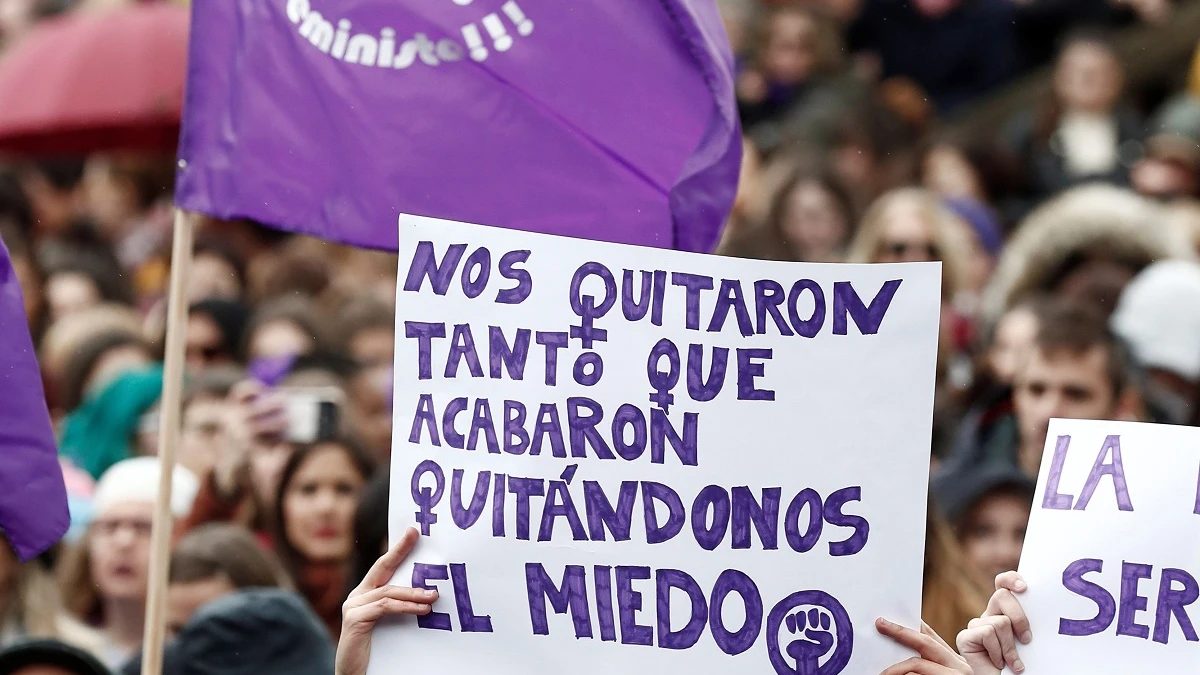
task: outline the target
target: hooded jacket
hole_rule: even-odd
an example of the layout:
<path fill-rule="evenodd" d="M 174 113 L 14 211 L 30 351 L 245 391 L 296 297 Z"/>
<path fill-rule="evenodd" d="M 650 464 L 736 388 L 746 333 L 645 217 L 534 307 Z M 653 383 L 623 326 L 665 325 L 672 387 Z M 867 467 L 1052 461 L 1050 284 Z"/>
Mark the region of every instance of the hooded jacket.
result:
<path fill-rule="evenodd" d="M 1163 225 L 1164 215 L 1160 206 L 1127 190 L 1096 183 L 1072 189 L 1037 209 L 1024 220 L 1009 242 L 999 261 L 983 302 L 983 312 L 986 319 L 994 322 L 1011 306 L 1029 294 L 1055 291 L 1054 286 L 1074 258 L 1102 257 L 1127 265 L 1134 274 L 1159 259 L 1192 256 L 1189 245 L 1184 239 Z"/>

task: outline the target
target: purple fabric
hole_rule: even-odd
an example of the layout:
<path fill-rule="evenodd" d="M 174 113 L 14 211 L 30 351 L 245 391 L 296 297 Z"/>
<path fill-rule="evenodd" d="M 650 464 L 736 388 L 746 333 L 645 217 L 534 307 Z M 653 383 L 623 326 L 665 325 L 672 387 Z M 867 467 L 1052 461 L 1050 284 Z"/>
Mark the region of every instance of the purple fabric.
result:
<path fill-rule="evenodd" d="M 587 238 L 695 251 L 711 251 L 734 197 L 741 151 L 728 42 L 713 0 L 231 0 L 192 3 L 191 48 L 176 197 L 179 207 L 223 218 L 242 217 L 340 242 L 391 250 L 397 247 L 397 215 L 402 212 Z M 338 29 L 348 21 L 347 40 Z"/>
<path fill-rule="evenodd" d="M 57 456 L 57 449 L 45 400 L 40 372 L 25 316 L 21 290 L 6 248 L 0 241 L 0 528 L 21 560 L 25 561 L 43 552 L 62 537 L 70 524 L 63 475 Z"/>
<path fill-rule="evenodd" d="M 248 374 L 266 387 L 276 387 L 288 376 L 299 358 L 295 354 L 276 357 L 257 357 L 248 364 Z"/>

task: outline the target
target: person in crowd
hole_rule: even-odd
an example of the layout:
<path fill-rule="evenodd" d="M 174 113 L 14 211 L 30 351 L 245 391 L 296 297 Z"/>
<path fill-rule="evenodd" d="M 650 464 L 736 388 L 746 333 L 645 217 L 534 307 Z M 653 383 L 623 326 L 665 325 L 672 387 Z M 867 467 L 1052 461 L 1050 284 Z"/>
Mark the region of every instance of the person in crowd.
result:
<path fill-rule="evenodd" d="M 189 312 L 186 339 L 186 359 L 189 372 L 196 374 L 209 367 L 234 365 L 241 361 L 241 349 L 249 313 L 248 309 L 237 300 L 213 299 L 204 299 L 192 305 Z"/>
<path fill-rule="evenodd" d="M 246 264 L 244 259 L 235 247 L 224 240 L 211 236 L 202 236 L 195 245 L 187 295 L 188 301 L 194 304 L 206 300 L 222 300 L 234 302 L 242 300 L 246 290 Z"/>
<path fill-rule="evenodd" d="M 849 262 L 871 263 L 925 262 L 942 261 L 942 308 L 937 367 L 937 390 L 935 394 L 935 427 L 939 448 L 946 443 L 940 439 L 947 436 L 948 418 L 956 418 L 960 392 L 967 384 L 958 365 L 963 361 L 962 346 L 967 342 L 961 335 L 970 331 L 967 320 L 954 310 L 956 300 L 966 287 L 965 279 L 970 243 L 966 225 L 953 213 L 937 195 L 920 188 L 904 188 L 884 194 L 866 211 L 850 249 Z"/>
<path fill-rule="evenodd" d="M 77 157 L 58 157 L 26 162 L 17 167 L 23 191 L 27 198 L 37 239 L 58 237 L 69 229 L 81 213 L 80 185 L 83 177 L 84 161 Z"/>
<path fill-rule="evenodd" d="M 65 609 L 51 573 L 44 557 L 21 563 L 6 540 L 0 537 L 0 646 L 27 639 L 57 639 L 96 655 L 102 654 L 104 641 L 100 634 L 72 617 Z"/>
<path fill-rule="evenodd" d="M 232 368 L 207 370 L 186 382 L 182 407 L 182 420 L 177 461 L 204 481 L 214 469 L 220 456 L 229 440 L 229 429 L 230 417 L 236 413 L 229 399 L 230 391 L 244 377 L 242 371 Z"/>
<path fill-rule="evenodd" d="M 990 142 L 969 140 L 944 135 L 935 138 L 920 151 L 915 161 L 916 181 L 922 186 L 946 198 L 966 198 L 984 204 L 1000 207 L 996 202 L 1011 192 L 1014 185 L 1016 170 L 1011 161 L 1003 150 Z"/>
<path fill-rule="evenodd" d="M 221 595 L 197 610 L 164 647 L 162 675 L 328 675 L 334 670 L 335 646 L 326 629 L 301 597 L 292 591 L 278 588 L 248 588 Z M 136 660 L 122 669 L 123 675 L 140 675 L 140 665 Z"/>
<path fill-rule="evenodd" d="M 840 33 L 831 20 L 813 6 L 797 3 L 787 3 L 769 9 L 763 21 L 763 32 L 755 46 L 751 66 L 742 70 L 738 77 L 736 88 L 741 117 L 746 128 L 751 129 L 760 123 L 777 121 L 803 103 L 806 96 L 843 68 L 844 51 Z"/>
<path fill-rule="evenodd" d="M 283 240 L 266 255 L 259 255 L 255 264 L 251 267 L 250 284 L 250 296 L 253 301 L 264 304 L 284 299 L 295 298 L 316 301 L 332 287 L 335 273 L 336 255 L 340 249 L 336 244 L 309 237 L 293 236 Z"/>
<path fill-rule="evenodd" d="M 1032 294 L 1049 294 L 1090 304 L 1094 309 L 1105 314 L 1111 313 L 1124 285 L 1146 266 L 1159 259 L 1191 255 L 1187 244 L 1163 226 L 1161 207 L 1129 190 L 1105 185 L 1090 185 L 1073 189 L 1044 204 L 1026 218 L 1006 244 L 983 300 L 982 312 L 985 320 L 994 320 L 1015 303 Z"/>
<path fill-rule="evenodd" d="M 1068 302 L 1058 302 L 1050 305 L 1038 320 L 1038 331 L 1035 344 L 1016 371 L 1012 398 L 1014 414 L 962 435 L 942 471 L 951 475 L 975 466 L 997 463 L 1018 469 L 1032 478 L 1038 475 L 1050 418 L 1132 420 L 1139 409 L 1139 396 L 1134 381 L 1133 366 L 1125 348 L 1109 329 L 1103 315 L 1084 305 Z"/>
<path fill-rule="evenodd" d="M 1035 343 L 1039 327 L 1039 316 L 1046 312 L 1052 301 L 1042 296 L 1032 296 L 1016 304 L 1002 315 L 986 337 L 982 349 L 985 375 L 994 382 L 1005 387 L 1011 386 L 1018 368 L 1023 362 Z"/>
<path fill-rule="evenodd" d="M 845 258 L 845 249 L 852 237 L 855 220 L 851 198 L 830 175 L 797 171 L 776 195 L 769 217 L 769 231 L 779 242 L 778 247 L 789 260 L 811 262 L 839 262 Z"/>
<path fill-rule="evenodd" d="M 990 579 L 1018 566 L 1036 487 L 1034 480 L 1015 468 L 1001 464 L 969 467 L 959 474 L 941 475 L 932 484 L 938 506 L 944 511 L 960 541 L 967 560 Z"/>
<path fill-rule="evenodd" d="M 369 455 L 354 441 L 338 439 L 298 447 L 285 465 L 280 479 L 275 505 L 275 548 L 298 589 L 325 623 L 331 635 L 338 637 L 341 623 L 341 606 L 353 551 L 354 517 L 362 491 L 374 471 L 374 464 Z"/>
<path fill-rule="evenodd" d="M 81 185 L 81 197 L 84 207 L 95 223 L 99 232 L 109 241 L 121 265 L 135 274 L 135 283 L 142 292 L 155 292 L 157 288 L 137 282 L 138 273 L 151 264 L 170 232 L 171 219 L 169 202 L 165 199 L 174 180 L 174 161 L 146 156 L 96 154 L 89 157 L 84 167 Z"/>
<path fill-rule="evenodd" d="M 177 542 L 172 552 L 168 580 L 167 609 L 167 628 L 173 634 L 178 634 L 196 612 L 214 600 L 239 590 L 255 588 L 291 588 L 291 583 L 274 553 L 263 548 L 245 528 L 230 524 L 209 524 L 192 531 Z"/>
<path fill-rule="evenodd" d="M 397 254 L 384 251 L 343 246 L 330 253 L 337 256 L 328 288 L 324 290 L 319 298 L 321 305 L 335 315 L 339 308 L 361 301 L 372 300 L 390 307 L 395 306 L 399 260 Z"/>
<path fill-rule="evenodd" d="M 1133 167 L 1131 177 L 1134 186 L 1142 195 L 1163 200 L 1195 199 L 1200 196 L 1200 94 L 1184 94 L 1176 97 L 1165 104 L 1154 121 L 1151 134 L 1147 141 L 1145 154 Z"/>
<path fill-rule="evenodd" d="M 951 639 L 973 619 L 987 603 L 987 589 L 985 579 L 979 571 L 967 563 L 965 555 L 951 528 L 934 504 L 930 503 L 927 512 L 922 604 L 924 622 L 932 627 L 933 631 L 945 639 Z"/>
<path fill-rule="evenodd" d="M 38 345 L 38 354 L 47 390 L 48 403 L 52 413 L 57 417 L 65 412 L 62 391 L 65 374 L 69 364 L 89 341 L 107 333 L 117 332 L 137 338 L 141 338 L 141 319 L 137 312 L 129 307 L 108 303 L 47 324 Z"/>
<path fill-rule="evenodd" d="M 72 410 L 64 422 L 59 454 L 97 478 L 116 462 L 140 454 L 154 454 L 154 415 L 152 411 L 160 396 L 162 384 L 162 367 L 153 363 L 144 342 L 118 333 L 99 336 L 84 346 L 68 368 L 64 392 L 64 407 Z"/>
<path fill-rule="evenodd" d="M 1017 115 L 1004 132 L 1009 146 L 1022 162 L 1027 180 L 1028 193 L 1035 199 L 1046 198 L 1073 186 L 1092 181 L 1102 181 L 1118 185 L 1128 185 L 1129 168 L 1141 153 L 1144 125 L 1141 118 L 1120 104 L 1125 82 L 1123 66 L 1112 45 L 1104 35 L 1093 31 L 1084 31 L 1071 36 L 1063 45 L 1056 65 L 1052 89 L 1039 108 Z"/>
<path fill-rule="evenodd" d="M 87 400 L 94 397 L 124 373 L 146 368 L 154 363 L 153 354 L 149 345 L 138 336 L 118 330 L 100 334 L 82 344 L 67 363 L 62 378 L 63 404 L 69 409 L 76 409 Z"/>
<path fill-rule="evenodd" d="M 890 192 L 879 198 L 863 216 L 857 233 L 851 245 L 848 257 L 850 262 L 892 263 L 899 262 L 923 262 L 942 261 L 944 270 L 943 296 L 950 299 L 963 286 L 966 238 L 965 227 L 935 194 L 919 188 L 905 188 Z"/>
<path fill-rule="evenodd" d="M 950 113 L 1007 81 L 1014 72 L 1015 48 L 1012 26 L 1012 4 L 1003 0 L 915 0 L 911 2 L 893 2 L 889 0 L 864 0 L 862 10 L 850 31 L 850 46 L 854 52 L 870 54 L 877 58 L 883 78 L 903 78 L 913 82 L 926 92 L 942 113 Z"/>
<path fill-rule="evenodd" d="M 957 310 L 967 316 L 973 316 L 977 313 L 980 299 L 993 272 L 998 257 L 1002 250 L 1004 242 L 1003 230 L 997 214 L 983 202 L 967 197 L 944 197 L 943 204 L 966 226 L 966 257 L 964 263 L 964 289 L 956 299 Z"/>
<path fill-rule="evenodd" d="M 281 394 L 254 380 L 244 380 L 232 386 L 226 400 L 227 407 L 222 426 L 223 441 L 215 445 L 216 455 L 212 471 L 203 477 L 192 509 L 181 525 L 181 531 L 186 532 L 207 523 L 228 522 L 239 524 L 254 532 L 262 545 L 271 546 L 270 532 L 273 527 L 273 510 L 281 473 L 294 449 L 286 437 L 288 426 L 287 401 Z"/>
<path fill-rule="evenodd" d="M 159 461 L 155 458 L 143 457 L 122 461 L 108 469 L 97 485 L 94 496 L 93 518 L 83 541 L 73 550 L 61 569 L 63 596 L 76 617 L 102 631 L 104 640 L 101 658 L 110 667 L 117 668 L 136 653 L 143 637 L 153 509 L 159 483 Z M 177 466 L 174 470 L 170 505 L 173 516 L 178 519 L 187 514 L 198 487 L 198 479 L 187 470 Z"/>
<path fill-rule="evenodd" d="M 87 251 L 73 251 L 63 255 L 61 259 L 46 267 L 43 287 L 50 320 L 57 320 L 105 302 L 112 302 L 129 305 L 133 305 L 133 295 L 119 269 L 109 264 L 103 257 Z"/>
<path fill-rule="evenodd" d="M 328 350 L 328 341 L 322 328 L 318 310 L 310 301 L 299 297 L 293 297 L 260 306 L 252 317 L 246 330 L 246 344 L 245 355 L 248 361 L 264 358 L 297 357 Z"/>
<path fill-rule="evenodd" d="M 339 324 L 344 334 L 344 341 L 347 353 L 361 368 L 389 367 L 393 365 L 393 360 L 395 337 L 395 313 L 391 305 L 368 297 L 349 304 L 340 314 Z"/>
<path fill-rule="evenodd" d="M 12 675 L 111 675 L 112 671 L 92 654 L 78 646 L 54 639 L 36 639 L 19 642 L 0 650 L 0 672 Z"/>
<path fill-rule="evenodd" d="M 1163 260 L 1148 266 L 1126 287 L 1111 318 L 1112 330 L 1125 341 L 1143 372 L 1142 392 L 1147 414 L 1152 421 L 1173 424 L 1188 424 L 1194 415 L 1193 404 L 1200 395 L 1200 263 L 1190 260 Z"/>

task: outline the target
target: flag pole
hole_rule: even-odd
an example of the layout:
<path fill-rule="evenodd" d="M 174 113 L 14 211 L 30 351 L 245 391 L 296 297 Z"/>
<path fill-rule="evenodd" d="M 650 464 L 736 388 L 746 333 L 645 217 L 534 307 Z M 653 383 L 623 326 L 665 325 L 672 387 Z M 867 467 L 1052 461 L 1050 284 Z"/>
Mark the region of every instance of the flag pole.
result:
<path fill-rule="evenodd" d="M 163 385 L 160 412 L 158 455 L 160 464 L 159 487 L 154 509 L 142 657 L 142 675 L 161 675 L 165 635 L 166 593 L 173 524 L 170 503 L 176 449 L 180 438 L 186 331 L 188 314 L 186 288 L 192 262 L 195 219 L 194 215 L 178 208 L 174 210 L 173 241 L 168 296 Z"/>

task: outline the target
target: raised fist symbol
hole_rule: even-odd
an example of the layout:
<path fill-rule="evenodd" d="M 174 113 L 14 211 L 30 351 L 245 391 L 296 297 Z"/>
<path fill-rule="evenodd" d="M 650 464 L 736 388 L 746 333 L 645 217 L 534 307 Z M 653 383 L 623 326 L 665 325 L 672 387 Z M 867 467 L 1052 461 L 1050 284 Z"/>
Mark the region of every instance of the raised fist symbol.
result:
<path fill-rule="evenodd" d="M 819 671 L 819 659 L 831 651 L 835 643 L 834 635 L 830 631 L 832 622 L 828 613 L 819 608 L 813 607 L 806 612 L 802 610 L 788 615 L 785 619 L 785 625 L 789 633 L 798 636 L 787 644 L 786 652 L 796 663 L 796 674 L 801 675 L 816 675 Z"/>

